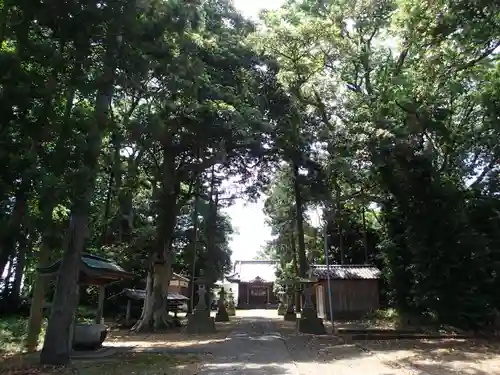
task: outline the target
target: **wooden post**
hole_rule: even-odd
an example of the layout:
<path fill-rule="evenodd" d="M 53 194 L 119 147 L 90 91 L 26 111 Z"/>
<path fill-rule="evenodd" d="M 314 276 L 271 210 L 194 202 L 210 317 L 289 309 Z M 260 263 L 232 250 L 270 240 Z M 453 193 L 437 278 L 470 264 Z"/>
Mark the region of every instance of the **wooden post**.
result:
<path fill-rule="evenodd" d="M 105 296 L 105 286 L 99 286 L 99 293 L 98 306 L 96 314 L 95 323 L 100 325 L 103 319 L 103 308 Z"/>
<path fill-rule="evenodd" d="M 80 286 L 81 285 L 77 284 L 75 292 L 76 292 L 76 304 L 75 311 L 72 317 L 72 322 L 70 326 L 70 331 L 68 343 L 70 354 L 73 350 L 73 345 L 75 328 L 77 311 L 79 303 L 79 298 Z"/>
<path fill-rule="evenodd" d="M 267 299 L 266 303 L 269 304 L 270 302 L 270 288 L 271 287 L 267 286 L 266 291 L 266 299 Z"/>
<path fill-rule="evenodd" d="M 246 287 L 247 293 L 247 306 L 249 305 L 250 297 L 250 292 L 251 288 L 250 285 L 247 284 L 247 289 Z"/>
<path fill-rule="evenodd" d="M 125 320 L 125 324 L 128 328 L 129 324 L 131 311 L 131 306 L 132 302 L 130 298 L 127 303 L 126 312 Z"/>

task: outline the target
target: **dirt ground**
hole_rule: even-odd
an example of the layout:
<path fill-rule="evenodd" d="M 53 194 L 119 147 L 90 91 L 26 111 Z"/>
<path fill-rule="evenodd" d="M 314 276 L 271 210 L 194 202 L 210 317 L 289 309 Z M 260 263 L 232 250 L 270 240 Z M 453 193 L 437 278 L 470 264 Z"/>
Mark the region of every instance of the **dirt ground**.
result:
<path fill-rule="evenodd" d="M 54 369 L 33 371 L 34 367 L 28 372 L 23 371 L 32 363 L 39 362 L 32 357 L 19 356 L 6 361 L 0 361 L 0 373 L 16 375 L 35 374 L 52 375 L 50 374 L 111 375 L 125 373 L 143 375 L 198 374 L 203 364 L 216 360 L 224 362 L 224 348 L 231 348 L 236 342 L 232 332 L 246 330 L 251 331 L 260 325 L 267 328 L 259 334 L 279 334 L 289 354 L 286 361 L 295 368 L 294 372 L 277 370 L 273 374 L 288 374 L 309 375 L 321 373 L 336 375 L 353 375 L 358 374 L 383 375 L 500 375 L 500 342 L 466 339 L 398 340 L 380 340 L 346 341 L 342 336 L 332 335 L 329 323 L 325 324 L 329 334 L 316 336 L 296 333 L 294 322 L 286 322 L 272 310 L 237 311 L 237 317 L 232 317 L 230 323 L 217 322 L 217 332 L 209 335 L 187 335 L 179 330 L 174 332 L 130 334 L 127 330 L 112 330 L 106 342 L 106 347 L 117 348 L 117 354 L 110 357 L 87 361 L 75 361 L 73 366 L 66 372 Z M 270 365 L 263 359 L 258 364 L 260 373 L 264 375 L 271 372 L 263 370 Z M 238 352 L 251 357 L 250 348 L 245 345 Z M 167 354 L 169 350 L 185 351 L 185 353 Z M 151 350 L 157 350 L 164 353 L 152 354 Z M 199 354 L 185 354 L 191 351 Z M 270 322 L 263 325 L 262 321 Z"/>
<path fill-rule="evenodd" d="M 183 333 L 181 328 L 171 331 L 156 333 L 130 333 L 129 330 L 111 330 L 105 342 L 105 347 L 133 347 L 136 352 L 146 348 L 177 348 L 202 347 L 224 342 L 229 333 L 234 330 L 240 321 L 238 317 L 231 317 L 229 322 L 216 322 L 217 332 L 212 334 L 196 335 L 190 335 Z"/>
<path fill-rule="evenodd" d="M 337 375 L 345 374 L 400 375 L 500 375 L 500 342 L 475 339 L 368 340 L 348 342 L 341 337 L 333 336 L 330 322 L 325 322 L 326 329 L 329 334 L 317 336 L 300 334 L 295 333 L 295 323 L 285 322 L 273 311 L 269 310 L 263 313 L 270 319 L 276 320 L 276 326 L 282 335 L 292 356 L 298 367 L 300 374 L 316 374 L 320 372 Z"/>

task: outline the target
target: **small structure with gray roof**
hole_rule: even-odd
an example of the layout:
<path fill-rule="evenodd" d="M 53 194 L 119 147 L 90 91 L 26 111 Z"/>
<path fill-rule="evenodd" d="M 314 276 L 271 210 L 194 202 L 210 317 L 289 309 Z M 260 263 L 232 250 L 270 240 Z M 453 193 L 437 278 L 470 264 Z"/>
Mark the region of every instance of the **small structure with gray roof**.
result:
<path fill-rule="evenodd" d="M 351 319 L 358 318 L 369 312 L 379 309 L 379 282 L 381 274 L 380 270 L 376 267 L 372 265 L 341 265 L 335 264 L 328 267 L 325 265 L 310 265 L 309 276 L 318 280 L 315 286 L 315 302 L 319 317 L 328 318 L 330 315 L 329 311 L 328 288 L 328 274 L 330 279 L 334 319 Z"/>
<path fill-rule="evenodd" d="M 279 302 L 277 297 L 274 292 L 274 283 L 276 279 L 276 270 L 277 262 L 268 260 L 235 260 L 232 274 L 226 277 L 228 282 L 238 284 L 237 303 L 238 308 L 254 309 L 259 308 L 276 308 Z"/>

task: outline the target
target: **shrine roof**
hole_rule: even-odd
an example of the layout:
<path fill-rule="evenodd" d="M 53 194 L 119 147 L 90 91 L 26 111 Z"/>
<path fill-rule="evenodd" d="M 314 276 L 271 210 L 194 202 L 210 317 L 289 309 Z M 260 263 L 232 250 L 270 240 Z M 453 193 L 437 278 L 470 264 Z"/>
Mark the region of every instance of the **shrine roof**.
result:
<path fill-rule="evenodd" d="M 241 282 L 246 283 L 274 283 L 276 279 L 276 269 L 277 263 L 276 261 L 262 260 L 237 260 L 234 264 L 232 275 L 226 277 L 227 281 L 237 283 Z"/>
<path fill-rule="evenodd" d="M 328 267 L 325 265 L 311 265 L 309 273 L 310 277 L 315 277 L 323 280 L 327 278 L 329 273 L 330 279 L 336 279 L 351 280 L 355 279 L 362 280 L 375 280 L 380 279 L 381 272 L 378 268 L 372 265 L 341 265 L 335 264 Z"/>
<path fill-rule="evenodd" d="M 129 279 L 133 278 L 133 274 L 126 271 L 114 261 L 90 254 L 84 253 L 81 257 L 79 282 L 83 284 L 94 284 L 99 285 L 123 279 Z M 59 270 L 62 262 L 61 258 L 49 266 L 37 268 L 41 275 L 51 276 L 57 274 Z"/>

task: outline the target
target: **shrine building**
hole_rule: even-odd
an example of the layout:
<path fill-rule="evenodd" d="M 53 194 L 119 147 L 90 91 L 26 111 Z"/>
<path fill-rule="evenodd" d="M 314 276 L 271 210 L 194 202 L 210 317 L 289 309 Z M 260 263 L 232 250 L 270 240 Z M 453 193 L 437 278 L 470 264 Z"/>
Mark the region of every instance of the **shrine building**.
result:
<path fill-rule="evenodd" d="M 277 262 L 266 260 L 235 260 L 232 274 L 226 277 L 227 281 L 238 285 L 236 307 L 242 309 L 253 309 L 276 308 L 279 302 L 273 290 L 276 277 L 276 270 Z"/>

